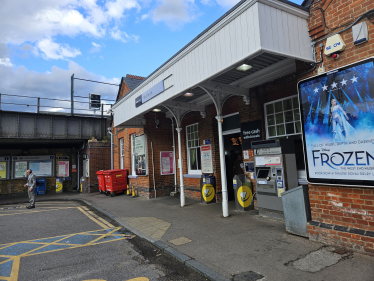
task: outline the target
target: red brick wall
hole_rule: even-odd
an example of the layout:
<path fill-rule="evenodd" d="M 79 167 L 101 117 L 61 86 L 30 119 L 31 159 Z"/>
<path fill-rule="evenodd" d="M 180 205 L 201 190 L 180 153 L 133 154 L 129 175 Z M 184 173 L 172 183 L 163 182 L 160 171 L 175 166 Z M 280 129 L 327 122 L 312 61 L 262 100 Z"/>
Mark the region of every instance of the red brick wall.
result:
<path fill-rule="evenodd" d="M 343 246 L 347 248 L 366 253 L 374 253 L 374 190 L 369 188 L 355 187 L 313 185 L 309 185 L 309 196 L 311 205 L 312 219 L 308 227 L 309 231 L 310 239 L 330 244 Z M 309 28 L 311 39 L 316 40 L 341 30 L 351 23 L 362 14 L 374 8 L 374 2 L 371 0 L 356 0 L 334 1 L 329 0 L 322 1 L 312 6 L 310 10 Z M 340 54 L 340 58 L 335 60 L 330 57 L 323 56 L 324 61 L 324 65 L 327 71 L 368 58 L 374 55 L 374 41 L 372 37 L 374 33 L 374 26 L 366 18 L 361 20 L 367 23 L 369 35 L 369 42 L 356 46 L 353 45 L 353 40 L 352 29 L 350 28 L 340 34 L 346 45 L 346 49 Z M 302 79 L 317 75 L 317 69 L 315 71 L 301 78 Z M 325 12 L 326 27 L 324 24 L 322 10 Z M 316 48 L 319 54 L 320 49 Z M 325 45 L 326 40 L 323 41 Z"/>

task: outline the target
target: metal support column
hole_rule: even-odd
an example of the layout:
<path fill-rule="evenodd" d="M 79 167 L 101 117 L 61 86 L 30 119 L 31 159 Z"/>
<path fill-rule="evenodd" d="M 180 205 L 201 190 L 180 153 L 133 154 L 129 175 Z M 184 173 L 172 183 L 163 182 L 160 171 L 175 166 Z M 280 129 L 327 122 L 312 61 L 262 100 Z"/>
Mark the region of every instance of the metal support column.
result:
<path fill-rule="evenodd" d="M 181 139 L 181 132 L 182 128 L 179 127 L 179 123 L 178 126 L 176 129 L 178 133 L 178 144 L 179 162 L 180 181 L 180 199 L 181 207 L 184 207 L 185 205 L 185 196 L 184 192 L 183 173 L 183 163 L 182 158 Z"/>
<path fill-rule="evenodd" d="M 37 113 L 40 113 L 40 97 L 38 97 L 37 100 Z"/>
<path fill-rule="evenodd" d="M 228 200 L 227 183 L 226 172 L 225 159 L 224 144 L 222 130 L 222 124 L 221 119 L 222 121 L 222 116 L 217 114 L 216 118 L 218 122 L 218 126 L 219 146 L 220 161 L 221 175 L 222 197 L 222 205 L 223 217 L 227 217 L 229 216 L 228 207 Z"/>
<path fill-rule="evenodd" d="M 74 115 L 74 73 L 71 77 L 71 115 Z"/>

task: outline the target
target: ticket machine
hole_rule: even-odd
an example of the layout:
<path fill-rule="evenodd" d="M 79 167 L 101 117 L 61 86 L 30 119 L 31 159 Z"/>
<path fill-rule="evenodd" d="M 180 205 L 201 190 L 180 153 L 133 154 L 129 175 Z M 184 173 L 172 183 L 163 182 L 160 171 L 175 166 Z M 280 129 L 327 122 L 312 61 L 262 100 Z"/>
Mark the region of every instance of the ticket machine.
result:
<path fill-rule="evenodd" d="M 272 139 L 270 140 L 253 141 L 251 144 L 255 163 L 255 174 L 257 198 L 257 205 L 261 213 L 261 209 L 283 212 L 282 200 L 281 196 L 282 192 L 292 189 L 298 186 L 298 179 L 295 152 L 294 139 Z"/>

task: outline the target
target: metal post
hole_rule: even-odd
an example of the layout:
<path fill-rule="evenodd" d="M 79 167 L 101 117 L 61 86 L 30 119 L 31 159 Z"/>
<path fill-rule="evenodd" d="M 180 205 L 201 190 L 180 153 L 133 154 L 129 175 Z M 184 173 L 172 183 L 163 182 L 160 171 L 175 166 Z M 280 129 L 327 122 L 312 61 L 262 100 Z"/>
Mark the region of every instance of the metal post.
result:
<path fill-rule="evenodd" d="M 185 205 L 184 185 L 183 180 L 183 164 L 182 157 L 181 138 L 181 132 L 182 128 L 179 127 L 179 124 L 178 127 L 176 129 L 178 133 L 178 143 L 179 161 L 180 180 L 180 195 L 181 207 L 184 207 Z"/>
<path fill-rule="evenodd" d="M 71 77 L 71 115 L 74 115 L 74 73 Z"/>
<path fill-rule="evenodd" d="M 1 110 L 1 92 L 0 94 L 0 112 Z"/>
<path fill-rule="evenodd" d="M 175 145 L 174 128 L 174 124 L 173 119 L 171 119 L 172 125 L 171 123 L 172 127 L 172 131 L 173 147 L 173 155 L 174 159 L 173 163 L 174 179 L 175 192 L 177 192 L 177 176 L 176 167 L 176 163 L 175 158 L 176 160 Z"/>
<path fill-rule="evenodd" d="M 217 115 L 216 118 L 218 122 L 218 127 L 219 145 L 220 165 L 221 171 L 221 175 L 222 195 L 222 203 L 223 217 L 227 217 L 229 216 L 228 207 L 228 200 L 227 183 L 226 172 L 225 159 L 224 144 L 222 130 L 222 125 L 221 121 L 222 117 L 221 115 Z"/>
<path fill-rule="evenodd" d="M 104 104 L 101 104 L 101 118 L 103 118 L 103 114 Z"/>
<path fill-rule="evenodd" d="M 36 98 L 38 99 L 37 102 L 37 113 L 40 113 L 40 97 Z"/>

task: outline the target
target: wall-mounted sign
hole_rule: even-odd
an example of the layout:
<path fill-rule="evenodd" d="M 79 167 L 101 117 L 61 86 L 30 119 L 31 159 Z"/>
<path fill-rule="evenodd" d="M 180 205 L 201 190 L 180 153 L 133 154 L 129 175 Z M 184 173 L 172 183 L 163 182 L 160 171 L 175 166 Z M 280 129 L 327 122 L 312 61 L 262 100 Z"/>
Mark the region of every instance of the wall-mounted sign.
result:
<path fill-rule="evenodd" d="M 329 75 L 326 74 L 301 81 L 298 85 L 303 133 L 306 169 L 308 181 L 312 183 L 320 183 L 350 185 L 361 185 L 374 186 L 374 59 L 367 60 L 341 68 Z"/>
<path fill-rule="evenodd" d="M 145 135 L 138 135 L 140 136 L 136 136 L 134 141 L 135 143 L 135 154 L 140 155 L 144 155 L 145 153 Z"/>
<path fill-rule="evenodd" d="M 0 157 L 0 180 L 7 179 L 9 179 L 10 161 L 10 157 L 8 156 L 4 157 Z"/>
<path fill-rule="evenodd" d="M 211 145 L 203 145 L 205 146 L 201 146 L 201 167 L 202 173 L 213 173 L 213 163 L 212 154 Z"/>
<path fill-rule="evenodd" d="M 15 179 L 20 178 L 24 178 L 28 177 L 26 173 L 27 169 L 31 169 L 34 175 L 38 177 L 49 177 L 54 176 L 55 169 L 54 165 L 55 165 L 55 155 L 46 155 L 42 156 L 12 156 L 12 178 Z"/>
<path fill-rule="evenodd" d="M 171 151 L 162 151 L 160 152 L 161 166 L 161 175 L 167 175 L 174 174 L 174 159 L 173 152 Z"/>
<path fill-rule="evenodd" d="M 249 122 L 243 123 L 241 125 L 242 150 L 247 150 L 251 148 L 251 142 L 257 140 L 261 140 L 262 138 L 262 124 L 261 120 L 257 120 Z"/>
<path fill-rule="evenodd" d="M 211 140 L 209 139 L 204 140 L 203 142 L 205 145 L 210 144 L 211 144 Z"/>
<path fill-rule="evenodd" d="M 159 94 L 164 91 L 164 81 L 162 80 L 139 96 L 135 99 L 135 106 L 138 107 L 146 102 Z"/>
<path fill-rule="evenodd" d="M 57 176 L 60 177 L 69 177 L 69 161 L 58 161 L 58 172 Z"/>
<path fill-rule="evenodd" d="M 333 54 L 333 53 L 340 52 L 344 51 L 346 46 L 343 40 L 339 34 L 336 34 L 332 36 L 328 38 L 327 37 L 326 43 L 325 52 L 324 50 L 325 55 L 329 56 Z"/>

